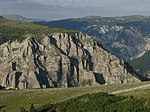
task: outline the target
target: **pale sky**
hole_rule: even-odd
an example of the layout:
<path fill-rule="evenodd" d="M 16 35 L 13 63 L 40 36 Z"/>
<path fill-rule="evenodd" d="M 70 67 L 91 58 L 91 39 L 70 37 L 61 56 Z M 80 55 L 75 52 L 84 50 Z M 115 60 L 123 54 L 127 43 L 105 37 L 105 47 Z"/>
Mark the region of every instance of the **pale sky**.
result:
<path fill-rule="evenodd" d="M 27 17 L 36 18 L 46 19 L 49 20 L 57 20 L 61 19 L 78 17 L 91 16 L 116 16 L 135 15 L 143 15 L 150 16 L 150 0 L 0 0 L 0 15 L 17 14 Z"/>

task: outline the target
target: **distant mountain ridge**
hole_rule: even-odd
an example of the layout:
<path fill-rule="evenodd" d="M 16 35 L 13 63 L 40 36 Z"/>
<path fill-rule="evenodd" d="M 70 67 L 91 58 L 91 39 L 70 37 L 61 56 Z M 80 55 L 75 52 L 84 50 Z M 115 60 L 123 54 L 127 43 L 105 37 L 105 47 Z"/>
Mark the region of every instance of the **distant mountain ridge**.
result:
<path fill-rule="evenodd" d="M 141 56 L 150 48 L 150 44 L 147 40 L 150 36 L 150 18 L 149 16 L 145 16 L 136 15 L 132 16 L 114 17 L 89 16 L 81 18 L 73 18 L 62 20 L 46 22 L 36 22 L 34 23 L 38 24 L 51 27 L 63 28 L 77 30 L 84 32 L 92 36 L 108 50 L 113 53 L 117 55 L 119 57 L 126 60 L 133 59 L 137 58 Z"/>
<path fill-rule="evenodd" d="M 14 14 L 12 15 L 2 15 L 2 17 L 3 17 L 10 20 L 15 20 L 23 22 L 36 22 L 41 21 L 45 21 L 47 20 L 41 19 L 29 18 L 21 16 L 21 15 Z"/>
<path fill-rule="evenodd" d="M 146 16 L 134 15 L 133 16 L 113 17 L 90 16 L 89 16 L 81 18 L 73 18 L 62 20 L 46 22 L 34 22 L 37 24 L 52 27 L 62 28 L 78 30 L 86 33 L 90 35 L 95 38 L 98 42 L 102 44 L 104 48 L 121 58 L 126 60 L 130 62 L 130 63 L 133 67 L 139 74 L 144 75 L 148 77 L 150 76 L 150 66 L 149 68 L 150 58 L 149 54 L 150 46 L 150 16 Z"/>

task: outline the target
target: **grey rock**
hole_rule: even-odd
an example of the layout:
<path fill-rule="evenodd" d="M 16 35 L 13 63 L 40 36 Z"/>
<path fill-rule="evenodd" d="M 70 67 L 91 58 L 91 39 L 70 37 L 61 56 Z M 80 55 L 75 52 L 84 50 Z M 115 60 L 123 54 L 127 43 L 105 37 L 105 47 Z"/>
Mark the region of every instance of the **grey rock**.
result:
<path fill-rule="evenodd" d="M 24 89 L 31 88 L 39 88 L 58 87 L 62 87 L 85 86 L 89 86 L 103 84 L 129 83 L 140 82 L 138 78 L 137 74 L 129 72 L 124 61 L 119 59 L 119 58 L 105 50 L 102 46 L 89 36 L 85 34 L 81 33 L 71 36 L 65 33 L 55 33 L 51 34 L 46 34 L 44 38 L 41 39 L 41 42 L 38 42 L 34 36 L 28 36 L 23 42 L 19 43 L 17 41 L 13 42 L 9 42 L 5 43 L 0 46 L 0 85 L 7 87 Z"/>

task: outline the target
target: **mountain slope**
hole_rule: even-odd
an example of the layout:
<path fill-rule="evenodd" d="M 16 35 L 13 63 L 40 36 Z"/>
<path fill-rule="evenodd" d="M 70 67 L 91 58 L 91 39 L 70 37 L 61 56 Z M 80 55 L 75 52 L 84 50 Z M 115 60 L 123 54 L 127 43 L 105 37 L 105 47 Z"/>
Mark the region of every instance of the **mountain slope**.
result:
<path fill-rule="evenodd" d="M 141 57 L 137 59 L 129 61 L 129 62 L 137 72 L 150 78 L 150 51 L 147 52 Z"/>
<path fill-rule="evenodd" d="M 63 32 L 71 34 L 72 33 L 76 32 L 78 31 L 64 30 L 66 29 L 50 28 L 44 26 L 38 25 L 37 25 L 30 23 L 20 22 L 18 21 L 8 20 L 2 17 L 0 17 L 0 44 L 2 44 L 8 41 L 14 41 L 16 40 L 21 41 L 25 39 L 25 36 L 23 35 L 30 34 L 35 34 L 40 35 L 47 32 L 47 33 L 58 32 Z"/>
<path fill-rule="evenodd" d="M 0 85 L 7 87 L 18 88 L 22 89 L 29 88 L 34 88 L 57 87 L 64 87 L 81 86 L 102 84 L 127 83 L 140 82 L 142 77 L 138 76 L 128 64 L 114 55 L 105 50 L 104 48 L 91 37 L 85 34 L 74 31 L 64 30 L 63 29 L 55 30 L 28 23 L 23 23 L 15 21 L 9 21 L 2 18 L 0 19 L 4 23 L 0 25 L 7 28 L 2 30 L 9 33 L 6 35 L 10 37 L 6 39 L 4 34 L 1 38 L 6 40 L 0 45 Z M 23 30 L 21 29 L 25 30 L 25 33 L 17 34 L 17 37 L 11 38 L 14 32 L 9 32 L 10 30 L 17 31 Z M 64 33 L 58 33 L 62 31 Z M 20 42 L 20 37 L 22 39 Z"/>
<path fill-rule="evenodd" d="M 134 59 L 143 55 L 150 47 L 149 43 L 146 38 L 148 38 L 150 33 L 150 17 L 140 16 L 136 15 L 138 16 L 134 16 L 114 17 L 108 17 L 90 16 L 82 18 L 75 18 L 62 20 L 47 22 L 34 22 L 45 26 L 62 28 L 78 30 L 86 33 L 92 36 L 108 50 L 113 53 L 119 57 L 123 59 L 129 60 L 130 59 Z M 148 49 L 147 47 L 148 45 Z"/>
<path fill-rule="evenodd" d="M 32 22 L 45 21 L 44 19 L 40 19 L 28 18 L 24 17 L 20 15 L 12 14 L 14 15 L 2 15 L 2 17 L 3 17 L 10 20 L 15 20 L 23 22 Z"/>

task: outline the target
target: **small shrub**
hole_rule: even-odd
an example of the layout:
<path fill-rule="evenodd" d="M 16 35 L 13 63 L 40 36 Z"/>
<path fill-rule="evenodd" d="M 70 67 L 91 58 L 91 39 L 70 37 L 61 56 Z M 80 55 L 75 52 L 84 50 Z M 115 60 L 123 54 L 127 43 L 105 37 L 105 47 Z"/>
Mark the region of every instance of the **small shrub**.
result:
<path fill-rule="evenodd" d="M 36 112 L 36 110 L 33 104 L 31 104 L 29 111 L 30 112 Z"/>
<path fill-rule="evenodd" d="M 23 106 L 20 107 L 20 112 L 27 112 Z"/>

